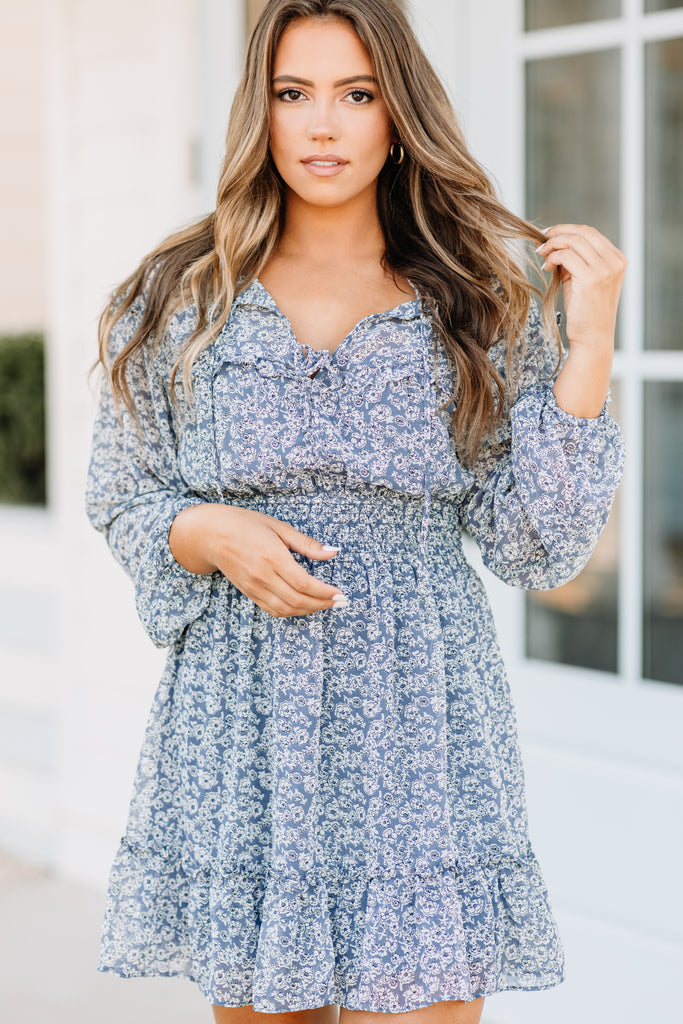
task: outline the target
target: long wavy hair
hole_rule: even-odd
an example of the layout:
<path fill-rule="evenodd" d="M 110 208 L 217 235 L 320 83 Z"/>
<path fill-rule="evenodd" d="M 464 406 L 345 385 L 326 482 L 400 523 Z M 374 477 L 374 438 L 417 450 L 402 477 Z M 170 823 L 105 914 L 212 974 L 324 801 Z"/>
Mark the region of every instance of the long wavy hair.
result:
<path fill-rule="evenodd" d="M 256 277 L 275 251 L 284 223 L 285 187 L 269 151 L 271 76 L 275 51 L 284 29 L 296 18 L 341 18 L 352 26 L 369 54 L 392 124 L 406 151 L 400 166 L 388 159 L 377 179 L 377 208 L 385 240 L 384 271 L 405 276 L 415 284 L 434 323 L 435 345 L 440 337 L 455 369 L 456 388 L 440 408 L 454 402 L 453 427 L 461 458 L 470 463 L 486 435 L 495 429 L 514 398 L 515 380 L 532 291 L 542 299 L 543 325 L 561 345 L 554 312 L 560 284 L 560 271 L 555 269 L 543 294 L 527 275 L 531 267 L 542 280 L 526 239 L 538 244 L 546 238 L 535 225 L 515 215 L 502 204 L 489 177 L 469 151 L 446 91 L 423 51 L 404 12 L 394 0 L 269 0 L 251 35 L 242 74 L 231 110 L 214 212 L 164 239 L 111 295 L 98 323 L 100 360 L 106 367 L 114 394 L 135 414 L 126 374 L 127 361 L 139 347 L 163 336 L 175 311 L 194 303 L 196 327 L 179 349 L 172 379 L 180 372 L 187 398 L 191 400 L 191 368 L 198 354 L 217 337 L 226 323 L 234 297 Z M 133 337 L 108 365 L 108 341 L 111 328 L 144 290 L 145 298 L 142 319 Z M 487 352 L 501 338 L 507 343 L 506 372 L 501 376 Z"/>

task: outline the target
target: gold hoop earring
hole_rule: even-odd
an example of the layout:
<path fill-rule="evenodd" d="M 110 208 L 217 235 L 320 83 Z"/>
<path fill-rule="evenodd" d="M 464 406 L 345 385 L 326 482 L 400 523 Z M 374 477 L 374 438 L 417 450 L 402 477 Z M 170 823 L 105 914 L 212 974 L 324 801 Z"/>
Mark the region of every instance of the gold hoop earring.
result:
<path fill-rule="evenodd" d="M 405 150 L 401 142 L 393 142 L 390 147 L 389 151 L 391 159 L 394 164 L 399 165 L 403 163 L 405 155 Z M 396 159 L 396 145 L 400 150 L 400 155 L 398 159 Z"/>

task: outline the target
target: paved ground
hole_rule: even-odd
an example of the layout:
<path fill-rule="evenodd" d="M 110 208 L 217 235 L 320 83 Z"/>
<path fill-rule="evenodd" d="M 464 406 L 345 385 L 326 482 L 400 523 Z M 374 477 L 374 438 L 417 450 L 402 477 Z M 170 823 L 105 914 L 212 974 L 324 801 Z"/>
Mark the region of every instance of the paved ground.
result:
<path fill-rule="evenodd" d="M 195 1024 L 214 1022 L 210 1008 L 194 984 L 183 979 L 121 979 L 97 972 L 96 965 L 103 906 L 103 894 L 60 881 L 0 855 L 0 1021 L 4 1024 Z"/>

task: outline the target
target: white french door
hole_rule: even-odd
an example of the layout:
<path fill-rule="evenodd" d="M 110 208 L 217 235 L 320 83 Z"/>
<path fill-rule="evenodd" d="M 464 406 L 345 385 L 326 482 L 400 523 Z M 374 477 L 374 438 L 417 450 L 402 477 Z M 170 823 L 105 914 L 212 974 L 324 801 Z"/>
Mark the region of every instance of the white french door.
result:
<path fill-rule="evenodd" d="M 495 177 L 509 206 L 543 226 L 562 221 L 594 224 L 628 254 L 629 265 L 621 303 L 613 381 L 613 412 L 623 428 L 628 450 L 628 464 L 612 517 L 587 568 L 575 581 L 554 591 L 532 595 L 513 594 L 492 584 L 506 649 L 517 677 L 561 685 L 604 687 L 639 706 L 648 698 L 683 720 L 683 287 L 683 3 L 656 0 L 487 0 L 468 6 L 471 75 L 465 127 L 473 150 Z M 660 738 L 653 735 L 652 758 L 659 759 Z"/>
<path fill-rule="evenodd" d="M 651 0 L 458 0 L 460 48 L 466 44 L 467 86 L 456 97 L 472 151 L 494 177 L 507 204 L 542 227 L 559 222 L 593 223 L 627 254 L 629 263 L 620 310 L 611 410 L 622 426 L 627 448 L 627 466 L 612 517 L 587 568 L 575 581 L 552 592 L 530 595 L 511 590 L 484 571 L 510 671 L 527 774 L 531 836 L 543 866 L 568 955 L 568 982 L 551 992 L 491 997 L 488 1012 L 491 1022 L 533 1022 L 674 1020 L 681 1010 L 676 980 L 683 968 L 683 895 L 678 879 L 683 822 L 683 2 Z"/>

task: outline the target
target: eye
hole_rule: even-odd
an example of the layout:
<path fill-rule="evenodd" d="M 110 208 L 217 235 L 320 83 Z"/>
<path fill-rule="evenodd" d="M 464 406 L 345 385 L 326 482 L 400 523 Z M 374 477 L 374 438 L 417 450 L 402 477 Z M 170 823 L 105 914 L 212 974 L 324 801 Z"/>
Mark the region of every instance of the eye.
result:
<path fill-rule="evenodd" d="M 302 94 L 300 90 L 293 88 L 289 88 L 278 93 L 276 97 L 284 102 L 295 102 L 295 100 L 287 100 L 283 98 L 289 94 L 296 94 L 296 98 L 300 97 Z"/>
<path fill-rule="evenodd" d="M 351 91 L 348 95 L 355 98 L 353 105 L 366 105 L 364 101 L 371 102 L 374 98 L 373 94 L 365 90 L 360 89 L 356 89 Z M 360 101 L 356 102 L 357 97 L 360 97 Z"/>

